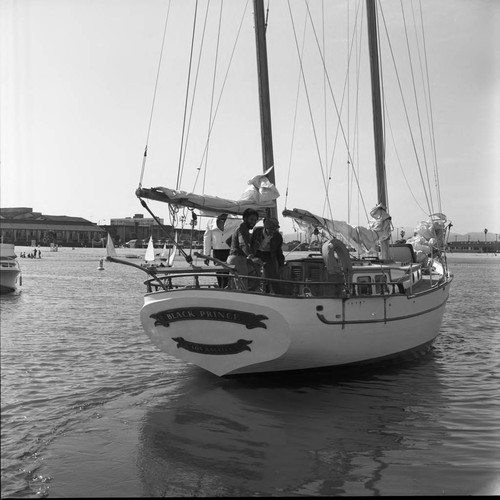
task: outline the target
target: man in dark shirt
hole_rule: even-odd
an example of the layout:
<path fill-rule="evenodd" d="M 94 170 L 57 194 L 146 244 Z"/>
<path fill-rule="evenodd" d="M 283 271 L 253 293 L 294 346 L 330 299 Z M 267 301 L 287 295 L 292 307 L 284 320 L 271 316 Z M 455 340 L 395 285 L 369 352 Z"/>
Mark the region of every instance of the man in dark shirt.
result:
<path fill-rule="evenodd" d="M 264 226 L 255 228 L 252 235 L 252 247 L 255 253 L 255 256 L 262 260 L 264 264 L 263 273 L 264 277 L 274 279 L 280 279 L 280 269 L 284 264 L 285 260 L 282 249 L 283 240 L 282 236 L 279 232 L 279 223 L 276 218 L 266 217 L 264 220 Z M 279 294 L 279 284 L 275 282 L 267 282 L 266 291 L 272 291 Z"/>
<path fill-rule="evenodd" d="M 250 276 L 257 274 L 255 266 L 261 263 L 256 257 L 252 247 L 250 231 L 254 227 L 258 220 L 258 211 L 248 208 L 243 213 L 243 221 L 227 242 L 230 247 L 229 258 L 228 256 L 227 263 L 235 266 L 235 269 L 238 274 Z M 256 288 L 257 282 L 251 279 L 249 284 L 247 279 L 245 283 L 249 290 Z"/>

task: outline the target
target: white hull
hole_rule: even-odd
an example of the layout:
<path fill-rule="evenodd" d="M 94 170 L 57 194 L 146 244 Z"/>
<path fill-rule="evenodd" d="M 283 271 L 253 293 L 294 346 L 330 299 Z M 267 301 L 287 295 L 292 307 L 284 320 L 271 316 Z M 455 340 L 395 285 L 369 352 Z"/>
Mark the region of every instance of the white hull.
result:
<path fill-rule="evenodd" d="M 140 319 L 147 334 L 159 349 L 182 360 L 195 364 L 219 376 L 240 374 L 317 368 L 367 362 L 397 355 L 431 343 L 438 335 L 450 286 L 450 281 L 419 295 L 392 295 L 343 298 L 309 297 L 284 297 L 231 291 L 203 289 L 154 292 L 146 295 Z M 150 317 L 159 313 L 163 315 Z"/>
<path fill-rule="evenodd" d="M 0 268 L 0 294 L 14 293 L 20 291 L 21 287 L 21 269 L 17 268 L 8 269 Z"/>
<path fill-rule="evenodd" d="M 21 269 L 16 257 L 14 246 L 13 244 L 6 244 L 2 243 L 0 246 L 0 294 L 16 293 L 20 291 L 22 283 Z"/>

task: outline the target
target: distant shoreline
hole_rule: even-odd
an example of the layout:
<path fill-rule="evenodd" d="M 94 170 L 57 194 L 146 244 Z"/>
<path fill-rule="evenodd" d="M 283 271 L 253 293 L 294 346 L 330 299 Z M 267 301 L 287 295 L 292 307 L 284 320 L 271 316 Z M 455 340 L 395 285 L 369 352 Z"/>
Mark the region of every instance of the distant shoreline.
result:
<path fill-rule="evenodd" d="M 460 258 L 472 258 L 499 258 L 500 254 L 496 254 L 492 252 L 488 253 L 481 253 L 461 252 L 447 252 L 447 259 L 450 260 L 454 260 Z"/>

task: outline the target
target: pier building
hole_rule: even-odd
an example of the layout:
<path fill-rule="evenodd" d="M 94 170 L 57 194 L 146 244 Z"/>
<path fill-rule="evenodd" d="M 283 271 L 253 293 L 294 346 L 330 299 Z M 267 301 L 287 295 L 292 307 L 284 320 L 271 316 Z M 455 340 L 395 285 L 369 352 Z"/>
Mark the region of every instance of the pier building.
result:
<path fill-rule="evenodd" d="M 102 239 L 106 237 L 106 230 L 92 222 L 80 217 L 53 215 L 47 215 L 34 211 L 29 207 L 15 207 L 13 208 L 0 208 L 0 232 L 2 241 L 12 243 L 16 245 L 39 246 L 49 246 L 53 244 L 60 246 L 88 246 L 101 245 Z"/>
<path fill-rule="evenodd" d="M 500 253 L 500 243 L 497 241 L 482 241 L 478 240 L 476 241 L 460 241 L 448 242 L 448 251 L 451 253 Z"/>
<path fill-rule="evenodd" d="M 105 246 L 108 232 L 117 246 L 122 246 L 129 242 L 133 247 L 145 247 L 151 235 L 156 245 L 170 242 L 153 218 L 146 218 L 141 214 L 136 214 L 132 217 L 112 218 L 109 225 L 100 225 L 83 218 L 61 215 L 48 215 L 36 212 L 30 207 L 14 207 L 10 208 L 0 208 L 0 233 L 3 243 L 13 243 L 17 246 L 49 246 L 54 245 L 61 246 L 84 247 Z M 189 225 L 183 229 L 177 228 L 167 225 L 166 229 L 171 237 L 177 232 L 177 239 L 183 246 L 188 247 L 192 245 L 199 248 L 202 246 L 204 230 L 194 229 Z M 159 219 L 162 224 L 163 220 Z"/>

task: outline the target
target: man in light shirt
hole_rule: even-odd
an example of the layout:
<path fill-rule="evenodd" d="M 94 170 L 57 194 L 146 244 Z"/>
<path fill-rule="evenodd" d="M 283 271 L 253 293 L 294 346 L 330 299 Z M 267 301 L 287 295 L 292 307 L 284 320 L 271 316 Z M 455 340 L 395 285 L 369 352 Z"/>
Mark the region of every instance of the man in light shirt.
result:
<path fill-rule="evenodd" d="M 228 218 L 228 214 L 221 214 L 221 215 L 208 221 L 206 230 L 204 234 L 204 248 L 203 253 L 208 256 L 212 254 L 213 257 L 223 262 L 226 262 L 229 255 L 230 248 L 227 244 L 226 241 L 241 223 L 240 219 L 234 218 Z M 223 288 L 227 286 L 228 280 L 226 276 L 221 275 L 217 279 L 219 287 Z M 210 261 L 207 259 L 204 261 L 205 265 L 209 265 Z"/>

